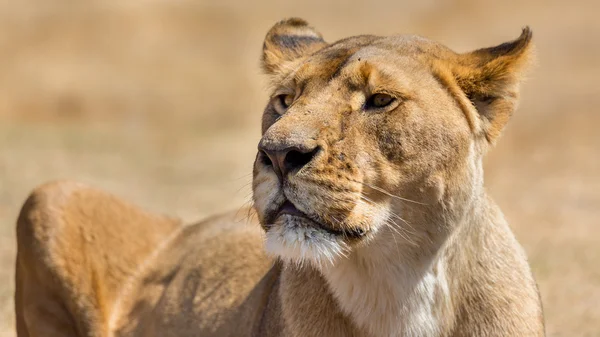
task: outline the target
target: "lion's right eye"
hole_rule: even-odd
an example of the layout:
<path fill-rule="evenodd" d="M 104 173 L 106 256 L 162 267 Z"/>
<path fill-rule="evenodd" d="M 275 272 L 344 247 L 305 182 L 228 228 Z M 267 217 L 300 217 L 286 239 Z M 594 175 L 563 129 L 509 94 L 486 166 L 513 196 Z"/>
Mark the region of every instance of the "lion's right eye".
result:
<path fill-rule="evenodd" d="M 295 96 L 291 94 L 282 94 L 277 96 L 276 96 L 274 100 L 274 107 L 276 111 L 280 114 L 283 114 L 292 103 L 294 102 Z"/>

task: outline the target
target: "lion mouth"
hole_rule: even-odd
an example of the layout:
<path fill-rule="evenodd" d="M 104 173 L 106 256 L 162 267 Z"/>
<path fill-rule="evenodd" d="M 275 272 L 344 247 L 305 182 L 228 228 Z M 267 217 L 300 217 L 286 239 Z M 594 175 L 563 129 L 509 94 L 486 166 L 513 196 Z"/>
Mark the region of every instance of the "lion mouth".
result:
<path fill-rule="evenodd" d="M 358 239 L 366 235 L 367 231 L 361 228 L 336 229 L 322 223 L 310 217 L 306 214 L 298 209 L 290 200 L 286 200 L 270 218 L 269 224 L 275 223 L 275 220 L 285 215 L 296 217 L 306 221 L 311 225 L 326 232 L 335 236 L 338 236 L 350 239 Z"/>
<path fill-rule="evenodd" d="M 280 207 L 276 215 L 276 217 L 278 217 L 284 214 L 293 215 L 291 216 L 308 217 L 304 213 L 297 209 L 295 205 L 288 200 L 286 200 Z"/>

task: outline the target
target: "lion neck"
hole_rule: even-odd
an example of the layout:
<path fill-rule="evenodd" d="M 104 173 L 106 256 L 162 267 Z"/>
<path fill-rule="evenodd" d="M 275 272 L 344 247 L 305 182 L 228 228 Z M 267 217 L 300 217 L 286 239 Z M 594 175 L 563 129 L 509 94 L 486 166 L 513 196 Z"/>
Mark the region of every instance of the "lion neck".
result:
<path fill-rule="evenodd" d="M 367 244 L 354 250 L 347 258 L 341 259 L 334 264 L 320 268 L 322 275 L 326 280 L 330 290 L 343 312 L 350 317 L 357 326 L 375 336 L 436 336 L 443 335 L 452 328 L 453 297 L 451 290 L 457 279 L 461 278 L 457 273 L 464 272 L 470 262 L 455 258 L 470 255 L 461 253 L 468 235 L 475 235 L 486 228 L 491 221 L 486 215 L 486 210 L 490 206 L 481 181 L 471 184 L 471 191 L 457 193 L 452 201 L 443 203 L 443 211 L 433 208 L 427 211 L 407 212 L 405 220 L 418 230 L 429 229 L 429 234 L 418 237 L 413 242 L 402 238 L 390 227 L 385 227 Z"/>

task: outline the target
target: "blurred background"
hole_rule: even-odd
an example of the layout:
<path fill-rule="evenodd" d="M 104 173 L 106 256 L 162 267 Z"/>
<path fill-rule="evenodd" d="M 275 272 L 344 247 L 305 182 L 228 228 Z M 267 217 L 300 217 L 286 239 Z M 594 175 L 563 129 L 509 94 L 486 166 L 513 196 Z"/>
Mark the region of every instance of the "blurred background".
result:
<path fill-rule="evenodd" d="M 539 62 L 522 88 L 522 103 L 497 146 L 486 159 L 486 182 L 489 192 L 501 206 L 527 252 L 544 300 L 548 336 L 600 336 L 600 132 L 600 26 L 598 1 L 480 1 L 458 0 L 331 2 L 313 0 L 291 1 L 259 1 L 116 0 L 94 1 L 54 0 L 0 0 L 0 336 L 15 336 L 13 308 L 15 241 L 14 223 L 21 204 L 34 186 L 51 179 L 68 178 L 86 182 L 110 191 L 154 211 L 176 215 L 190 222 L 219 211 L 239 208 L 250 196 L 251 166 L 259 136 L 259 119 L 267 96 L 265 79 L 259 71 L 259 59 L 263 36 L 275 21 L 291 16 L 304 17 L 330 41 L 356 34 L 419 34 L 442 42 L 459 52 L 494 45 L 517 37 L 524 25 L 532 26 Z"/>

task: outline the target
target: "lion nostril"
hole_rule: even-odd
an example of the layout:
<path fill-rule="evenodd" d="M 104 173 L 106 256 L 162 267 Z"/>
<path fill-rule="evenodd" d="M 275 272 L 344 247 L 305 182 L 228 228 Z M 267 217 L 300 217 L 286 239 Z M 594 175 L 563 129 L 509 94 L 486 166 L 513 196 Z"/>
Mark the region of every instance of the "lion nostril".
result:
<path fill-rule="evenodd" d="M 311 161 L 320 150 L 321 148 L 317 146 L 309 149 L 292 146 L 266 146 L 261 142 L 259 145 L 259 152 L 257 162 L 261 163 L 267 167 L 271 167 L 280 180 L 283 180 L 290 172 L 299 170 L 300 169 Z"/>
<path fill-rule="evenodd" d="M 307 152 L 304 152 L 296 150 L 292 150 L 287 153 L 284 160 L 285 170 L 289 172 L 295 170 L 299 170 L 307 164 L 313 159 L 320 149 L 321 148 L 317 147 Z"/>
<path fill-rule="evenodd" d="M 272 166 L 273 164 L 271 160 L 267 154 L 263 151 L 260 151 L 259 156 L 259 160 L 266 166 Z"/>

